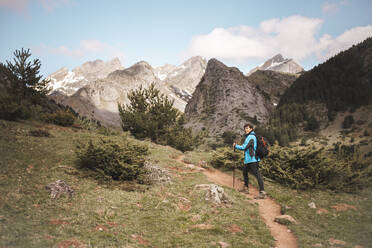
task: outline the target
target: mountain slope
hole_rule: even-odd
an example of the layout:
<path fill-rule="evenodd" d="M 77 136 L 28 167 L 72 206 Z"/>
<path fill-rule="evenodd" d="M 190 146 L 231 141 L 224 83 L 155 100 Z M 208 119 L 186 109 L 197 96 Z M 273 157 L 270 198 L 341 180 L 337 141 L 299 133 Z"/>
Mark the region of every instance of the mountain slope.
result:
<path fill-rule="evenodd" d="M 343 111 L 349 108 L 354 109 L 360 106 L 369 104 L 371 102 L 372 90 L 372 38 L 368 38 L 363 42 L 345 51 L 340 53 L 332 58 L 300 76 L 282 96 L 279 105 L 281 106 L 292 103 L 307 104 L 311 102 L 319 102 L 325 105 L 328 111 L 328 118 L 333 119 L 335 113 L 339 111 Z"/>
<path fill-rule="evenodd" d="M 196 131 L 207 129 L 210 135 L 215 136 L 229 130 L 240 130 L 247 120 L 257 120 L 261 122 L 265 122 L 269 115 L 268 109 L 264 106 L 269 103 L 258 91 L 255 86 L 251 85 L 246 77 L 236 68 L 232 67 L 228 67 L 216 59 L 209 59 L 207 66 L 206 71 L 200 82 L 197 86 L 193 94 L 192 98 L 188 103 L 185 109 L 185 115 L 188 127 L 192 127 Z"/>

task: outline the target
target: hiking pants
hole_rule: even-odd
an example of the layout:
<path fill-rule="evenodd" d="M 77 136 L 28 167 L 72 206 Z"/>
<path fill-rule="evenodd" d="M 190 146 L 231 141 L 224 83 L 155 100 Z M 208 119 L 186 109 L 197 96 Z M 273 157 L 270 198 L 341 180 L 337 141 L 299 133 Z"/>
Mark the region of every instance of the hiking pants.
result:
<path fill-rule="evenodd" d="M 256 178 L 259 186 L 259 191 L 264 191 L 264 186 L 263 181 L 261 175 L 259 171 L 259 164 L 258 162 L 254 162 L 252 163 L 244 164 L 243 169 L 244 185 L 248 187 L 249 180 L 248 177 L 248 172 L 252 173 Z"/>

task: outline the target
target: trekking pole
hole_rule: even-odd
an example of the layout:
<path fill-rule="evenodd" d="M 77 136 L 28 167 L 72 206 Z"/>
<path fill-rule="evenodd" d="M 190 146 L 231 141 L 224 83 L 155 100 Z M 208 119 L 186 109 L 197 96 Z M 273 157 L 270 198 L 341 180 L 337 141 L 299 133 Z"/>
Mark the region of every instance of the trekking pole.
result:
<path fill-rule="evenodd" d="M 233 167 L 233 189 L 235 189 L 235 162 L 234 160 Z M 235 152 L 235 144 L 233 148 L 234 154 Z"/>

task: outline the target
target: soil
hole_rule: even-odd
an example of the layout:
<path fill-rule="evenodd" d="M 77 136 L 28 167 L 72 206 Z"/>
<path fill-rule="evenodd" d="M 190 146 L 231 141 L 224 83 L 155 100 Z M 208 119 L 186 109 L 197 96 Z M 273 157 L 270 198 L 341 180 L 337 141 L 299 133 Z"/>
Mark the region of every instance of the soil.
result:
<path fill-rule="evenodd" d="M 260 215 L 266 225 L 270 231 L 276 243 L 275 247 L 280 248 L 297 248 L 298 244 L 297 239 L 293 233 L 289 230 L 287 226 L 278 223 L 273 220 L 277 217 L 281 215 L 281 209 L 279 204 L 269 197 L 267 197 L 264 199 L 254 199 L 259 193 L 258 189 L 251 185 L 249 185 L 249 194 L 244 193 L 248 198 L 252 199 L 251 201 L 258 204 L 259 210 Z M 233 180 L 232 176 L 215 169 L 211 168 L 206 169 L 202 168 L 199 168 L 207 177 L 209 181 L 224 186 L 228 187 L 233 188 Z M 235 179 L 234 189 L 239 189 L 243 187 L 243 183 L 241 180 Z M 193 166 L 197 167 L 194 165 L 186 164 L 183 160 L 185 155 L 182 155 L 176 159 L 178 161 L 188 166 L 188 167 Z"/>

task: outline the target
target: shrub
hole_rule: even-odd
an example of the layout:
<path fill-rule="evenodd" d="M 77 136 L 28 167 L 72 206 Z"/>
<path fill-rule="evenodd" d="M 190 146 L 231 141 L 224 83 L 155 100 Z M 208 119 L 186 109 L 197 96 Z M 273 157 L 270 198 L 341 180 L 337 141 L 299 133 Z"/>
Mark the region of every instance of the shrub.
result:
<path fill-rule="evenodd" d="M 304 149 L 280 147 L 276 146 L 271 147 L 270 155 L 261 162 L 261 171 L 263 175 L 272 179 L 282 184 L 298 189 L 327 188 L 332 190 L 349 191 L 353 191 L 367 186 L 371 182 L 372 174 L 372 169 L 368 162 L 358 154 L 356 147 L 348 148 L 337 145 L 338 150 L 334 152 L 327 152 L 322 149 L 318 149 L 308 148 Z"/>
<path fill-rule="evenodd" d="M 60 110 L 55 113 L 45 115 L 43 119 L 47 122 L 62 126 L 71 126 L 73 125 L 75 121 L 75 117 L 71 112 L 62 110 Z"/>
<path fill-rule="evenodd" d="M 353 116 L 351 115 L 349 115 L 345 117 L 342 125 L 342 128 L 347 129 L 351 127 L 354 122 Z"/>
<path fill-rule="evenodd" d="M 311 131 L 315 131 L 315 130 L 319 129 L 319 124 L 315 117 L 313 116 L 311 116 L 307 122 L 306 129 L 307 130 Z"/>
<path fill-rule="evenodd" d="M 222 168 L 226 169 L 231 170 L 234 168 L 242 167 L 244 159 L 244 155 L 243 152 L 236 151 L 234 152 L 233 148 L 223 147 L 219 148 L 217 148 L 217 149 L 213 154 L 209 162 L 213 167 L 218 168 Z"/>
<path fill-rule="evenodd" d="M 16 103 L 13 98 L 9 97 L 4 97 L 0 99 L 0 119 L 8 120 L 11 121 L 22 120 L 30 118 L 30 112 L 28 108 L 25 105 Z"/>
<path fill-rule="evenodd" d="M 36 129 L 38 130 L 33 130 L 29 131 L 29 135 L 31 136 L 38 137 L 49 137 L 50 135 L 50 133 L 46 130 L 40 129 Z"/>
<path fill-rule="evenodd" d="M 224 144 L 228 145 L 232 145 L 234 142 L 237 136 L 236 133 L 235 133 L 231 131 L 225 131 L 222 135 L 222 136 L 224 143 Z"/>
<path fill-rule="evenodd" d="M 144 173 L 144 168 L 143 170 L 145 160 L 144 158 L 148 152 L 148 148 L 145 146 L 132 143 L 125 139 L 102 138 L 98 140 L 91 140 L 85 144 L 79 144 L 76 151 L 79 167 L 93 170 L 103 177 L 115 180 L 140 180 L 140 178 Z"/>

